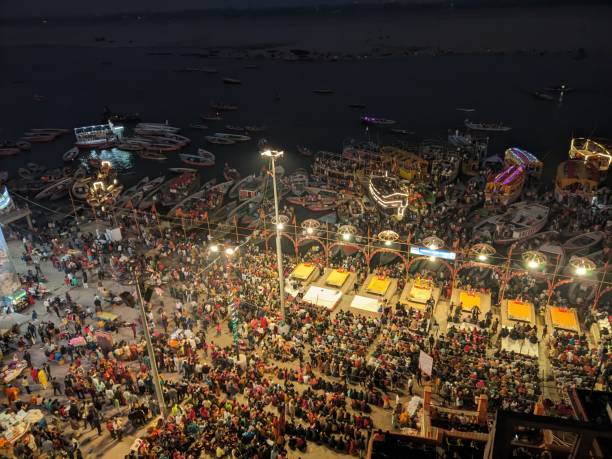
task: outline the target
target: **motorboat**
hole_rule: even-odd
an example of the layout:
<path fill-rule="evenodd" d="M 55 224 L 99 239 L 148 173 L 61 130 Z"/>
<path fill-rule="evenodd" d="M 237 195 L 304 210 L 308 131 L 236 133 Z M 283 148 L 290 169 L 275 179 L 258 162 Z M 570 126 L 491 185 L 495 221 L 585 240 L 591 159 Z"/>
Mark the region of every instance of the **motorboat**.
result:
<path fill-rule="evenodd" d="M 506 212 L 500 215 L 495 215 L 484 220 L 473 227 L 473 234 L 482 236 L 490 240 L 495 244 L 506 245 L 522 240 L 539 232 L 546 224 L 550 211 L 549 207 L 536 203 L 520 202 L 510 206 Z"/>
<path fill-rule="evenodd" d="M 547 101 L 554 101 L 557 99 L 556 98 L 549 94 L 544 92 L 538 91 L 533 91 L 531 94 L 534 98 Z"/>
<path fill-rule="evenodd" d="M 208 126 L 200 123 L 190 123 L 189 126 L 190 128 L 195 129 L 204 130 L 208 129 Z"/>
<path fill-rule="evenodd" d="M 289 178 L 290 186 L 291 193 L 296 196 L 300 196 L 304 194 L 306 190 L 305 189 L 309 182 L 308 173 L 305 169 L 298 169 L 293 172 Z"/>
<path fill-rule="evenodd" d="M 176 133 L 180 132 L 180 128 L 172 126 L 166 123 L 152 123 L 149 122 L 145 123 L 138 123 L 135 127 L 135 131 L 139 129 L 145 130 L 156 131 L 162 133 Z"/>
<path fill-rule="evenodd" d="M 35 174 L 40 174 L 47 170 L 46 166 L 40 165 L 39 164 L 32 162 L 28 162 L 30 163 L 27 163 L 26 167 Z"/>
<path fill-rule="evenodd" d="M 476 110 L 473 108 L 469 108 L 459 107 L 461 108 L 456 108 L 457 111 L 461 111 L 466 113 L 470 112 L 474 112 Z"/>
<path fill-rule="evenodd" d="M 208 182 L 198 191 L 184 199 L 171 209 L 167 215 L 171 217 L 180 217 L 184 216 L 199 220 L 203 218 L 204 212 L 208 212 L 216 209 L 220 207 L 223 201 L 225 195 L 231 186 L 233 182 L 224 182 L 217 185 L 215 178 Z"/>
<path fill-rule="evenodd" d="M 25 150 L 24 151 L 32 149 L 31 148 L 31 143 L 21 140 L 19 140 L 15 142 L 15 146 L 21 150 Z"/>
<path fill-rule="evenodd" d="M 117 199 L 115 203 L 117 207 L 121 207 L 135 194 L 143 189 L 144 185 L 146 185 L 150 180 L 148 176 L 145 176 L 134 185 L 129 188 L 122 193 Z"/>
<path fill-rule="evenodd" d="M 225 77 L 227 78 L 223 78 L 223 83 L 229 85 L 238 85 L 242 84 L 242 81 L 239 79 L 233 78 L 229 78 Z"/>
<path fill-rule="evenodd" d="M 229 125 L 225 125 L 225 128 L 231 131 L 242 132 L 246 131 L 245 130 L 245 128 L 241 126 Z"/>
<path fill-rule="evenodd" d="M 477 123 L 473 122 L 466 118 L 464 121 L 465 126 L 470 129 L 479 131 L 500 132 L 505 132 L 511 130 L 512 128 L 504 125 L 501 123 Z"/>
<path fill-rule="evenodd" d="M 198 155 L 184 154 L 180 154 L 179 157 L 182 162 L 189 165 L 200 167 L 209 167 L 214 166 L 216 158 L 214 154 L 206 150 L 202 149 L 198 149 Z"/>
<path fill-rule="evenodd" d="M 80 151 L 78 147 L 73 147 L 64 153 L 62 156 L 63 161 L 67 162 L 75 160 L 79 155 Z"/>
<path fill-rule="evenodd" d="M 525 168 L 520 165 L 513 164 L 508 166 L 497 174 L 491 174 L 487 182 L 485 189 L 485 198 L 488 203 L 495 204 L 500 203 L 504 205 L 508 205 L 517 200 L 521 194 L 525 181 Z"/>
<path fill-rule="evenodd" d="M 214 137 L 232 140 L 232 141 L 237 142 L 243 142 L 251 140 L 251 136 L 241 135 L 239 134 L 225 133 L 218 132 L 214 134 Z"/>
<path fill-rule="evenodd" d="M 159 201 L 163 206 L 168 207 L 176 205 L 181 200 L 193 193 L 200 185 L 199 175 L 192 173 L 185 173 L 167 182 L 158 189 L 159 195 Z"/>
<path fill-rule="evenodd" d="M 313 154 L 312 150 L 304 146 L 298 145 L 296 147 L 299 153 L 307 157 L 311 157 Z"/>
<path fill-rule="evenodd" d="M 235 141 L 228 138 L 223 138 L 219 137 L 215 136 L 206 136 L 205 138 L 208 142 L 212 144 L 223 145 L 230 145 L 235 143 Z"/>
<path fill-rule="evenodd" d="M 106 124 L 79 127 L 74 129 L 74 132 L 76 140 L 76 147 L 84 149 L 99 149 L 112 147 L 122 139 L 124 127 L 119 125 L 115 125 L 110 121 Z"/>
<path fill-rule="evenodd" d="M 368 125 L 391 125 L 396 124 L 396 121 L 394 120 L 384 118 L 369 116 L 364 116 L 360 119 L 362 123 Z"/>
<path fill-rule="evenodd" d="M 566 241 L 563 245 L 563 247 L 567 254 L 572 255 L 588 255 L 589 253 L 597 251 L 607 235 L 601 231 L 591 231 L 593 232 L 584 233 L 576 236 Z"/>
<path fill-rule="evenodd" d="M 217 121 L 221 121 L 224 119 L 220 116 L 215 114 L 211 115 L 200 115 L 200 118 L 205 121 L 209 121 L 213 122 Z"/>
<path fill-rule="evenodd" d="M 130 141 L 126 142 L 118 143 L 116 146 L 119 150 L 137 152 L 137 151 L 141 151 L 145 149 L 145 147 L 143 144 L 135 142 L 128 142 Z"/>
<path fill-rule="evenodd" d="M 240 202 L 248 199 L 261 190 L 265 184 L 265 177 L 259 176 L 253 174 L 247 176 L 235 183 L 229 191 L 228 195 L 230 199 L 234 199 L 239 198 Z"/>
<path fill-rule="evenodd" d="M 18 175 L 22 178 L 28 180 L 33 180 L 34 176 L 34 175 L 31 170 L 22 167 L 18 169 Z"/>
<path fill-rule="evenodd" d="M 414 131 L 410 131 L 403 129 L 390 129 L 390 132 L 401 135 L 414 135 L 415 133 Z"/>
<path fill-rule="evenodd" d="M 175 168 L 169 168 L 168 170 L 171 172 L 180 174 L 188 172 L 195 173 L 197 172 L 197 169 L 193 168 L 177 167 L 173 167 Z"/>

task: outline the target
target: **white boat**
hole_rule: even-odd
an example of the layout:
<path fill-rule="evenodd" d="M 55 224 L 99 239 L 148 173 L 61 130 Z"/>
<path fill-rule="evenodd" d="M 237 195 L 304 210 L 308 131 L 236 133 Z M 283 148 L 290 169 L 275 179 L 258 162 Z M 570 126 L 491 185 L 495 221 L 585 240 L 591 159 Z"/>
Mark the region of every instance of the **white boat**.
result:
<path fill-rule="evenodd" d="M 75 160 L 79 155 L 80 151 L 78 147 L 73 147 L 64 153 L 62 156 L 63 161 L 67 162 Z"/>
<path fill-rule="evenodd" d="M 599 231 L 594 231 L 578 235 L 566 241 L 563 245 L 564 250 L 569 254 L 574 255 L 586 255 L 597 250 L 606 236 L 605 232 Z"/>
<path fill-rule="evenodd" d="M 206 136 L 205 138 L 209 143 L 221 145 L 230 145 L 235 143 L 235 141 L 228 138 L 223 138 L 219 137 L 215 136 Z"/>
<path fill-rule="evenodd" d="M 231 131 L 242 132 L 246 131 L 245 130 L 245 128 L 241 126 L 231 125 L 225 125 L 225 128 Z"/>
<path fill-rule="evenodd" d="M 512 128 L 504 125 L 501 123 L 478 123 L 472 122 L 468 119 L 465 119 L 464 123 L 466 127 L 473 130 L 495 132 L 505 132 L 511 130 Z"/>
<path fill-rule="evenodd" d="M 308 172 L 304 169 L 298 169 L 293 172 L 289 178 L 290 184 L 291 193 L 296 196 L 302 196 L 305 192 L 309 182 Z"/>
<path fill-rule="evenodd" d="M 206 150 L 202 149 L 198 149 L 198 155 L 184 154 L 180 154 L 179 157 L 183 163 L 194 166 L 201 167 L 210 167 L 214 165 L 216 159 L 214 154 Z"/>
<path fill-rule="evenodd" d="M 482 236 L 490 240 L 496 244 L 504 245 L 520 241 L 539 232 L 547 222 L 550 211 L 548 207 L 535 203 L 520 202 L 510 206 L 504 214 L 492 216 L 475 225 L 473 229 L 473 234 Z"/>
<path fill-rule="evenodd" d="M 214 137 L 232 140 L 232 141 L 237 142 L 243 142 L 248 141 L 252 138 L 250 137 L 245 135 L 226 133 L 222 133 L 218 132 L 214 134 Z"/>

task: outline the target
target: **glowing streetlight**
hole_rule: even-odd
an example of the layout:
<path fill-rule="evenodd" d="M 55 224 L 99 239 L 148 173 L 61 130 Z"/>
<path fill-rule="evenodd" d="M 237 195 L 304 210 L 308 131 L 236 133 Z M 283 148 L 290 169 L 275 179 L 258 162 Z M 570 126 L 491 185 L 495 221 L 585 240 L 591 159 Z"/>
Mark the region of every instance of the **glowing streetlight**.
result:
<path fill-rule="evenodd" d="M 218 245 L 214 244 L 213 244 L 209 246 L 209 250 L 214 253 L 216 253 L 220 250 L 219 249 Z"/>
<path fill-rule="evenodd" d="M 421 243 L 423 246 L 431 250 L 437 250 L 443 248 L 445 244 L 443 240 L 436 236 L 431 236 L 424 238 Z"/>
<path fill-rule="evenodd" d="M 305 219 L 301 224 L 301 226 L 305 233 L 306 234 L 310 236 L 314 235 L 319 228 L 320 228 L 321 224 L 318 220 L 314 219 Z"/>
<path fill-rule="evenodd" d="M 285 305 L 284 274 L 281 245 L 281 228 L 278 227 L 281 222 L 279 214 L 279 203 L 277 190 L 276 175 L 275 161 L 283 156 L 283 151 L 267 149 L 261 152 L 261 156 L 265 158 L 269 158 L 271 162 L 272 170 L 273 191 L 274 199 L 276 234 L 277 270 L 278 268 L 279 290 L 282 319 L 284 323 L 285 321 L 286 314 Z"/>
<path fill-rule="evenodd" d="M 314 232 L 313 228 L 307 228 L 306 230 L 307 234 L 312 235 Z"/>
<path fill-rule="evenodd" d="M 496 252 L 495 248 L 488 244 L 484 243 L 479 243 L 472 246 L 469 251 L 471 255 L 475 257 L 478 261 L 483 262 L 487 261 L 489 257 L 495 254 Z"/>
<path fill-rule="evenodd" d="M 343 241 L 350 241 L 357 233 L 357 228 L 352 225 L 342 225 L 338 228 L 338 232 L 341 236 Z"/>
<path fill-rule="evenodd" d="M 231 247 L 227 247 L 225 250 L 225 254 L 229 256 L 233 255 L 235 251 L 235 249 Z"/>
<path fill-rule="evenodd" d="M 399 234 L 394 231 L 390 230 L 385 230 L 380 232 L 377 236 L 380 241 L 382 241 L 385 246 L 390 246 L 396 241 L 399 239 Z"/>

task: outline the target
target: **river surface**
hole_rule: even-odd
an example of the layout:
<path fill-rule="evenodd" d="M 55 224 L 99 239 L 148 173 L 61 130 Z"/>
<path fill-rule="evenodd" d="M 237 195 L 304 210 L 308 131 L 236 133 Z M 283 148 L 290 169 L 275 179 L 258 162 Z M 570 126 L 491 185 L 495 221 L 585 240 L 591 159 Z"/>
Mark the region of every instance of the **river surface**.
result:
<path fill-rule="evenodd" d="M 271 144 L 286 151 L 285 165 L 288 170 L 306 164 L 295 148 L 298 143 L 316 149 L 340 151 L 346 138 L 371 139 L 385 144 L 396 139 L 388 131 L 373 129 L 366 132 L 359 121 L 362 112 L 348 109 L 350 102 L 367 104 L 364 113 L 398 120 L 396 127 L 413 131 L 417 134 L 404 140 L 416 142 L 425 138 L 446 138 L 447 129 L 462 126 L 465 115 L 458 107 L 476 108 L 469 116 L 476 121 L 500 121 L 513 127 L 508 133 L 492 135 L 488 154 L 502 154 L 506 147 L 521 146 L 545 161 L 545 179 L 552 180 L 557 163 L 566 159 L 571 136 L 611 136 L 612 60 L 593 57 L 577 60 L 565 54 L 549 54 L 545 56 L 475 54 L 329 62 L 302 62 L 205 59 L 179 55 L 184 49 L 170 50 L 176 54 L 166 56 L 152 55 L 142 48 L 33 47 L 17 46 L 1 49 L 0 95 L 3 107 L 0 113 L 0 138 L 15 140 L 31 127 L 77 127 L 101 122 L 101 115 L 105 105 L 117 112 L 140 112 L 144 121 L 169 123 L 184 128 L 182 132 L 193 140 L 188 150 L 204 147 L 217 155 L 217 167 L 202 172 L 203 179 L 219 174 L 225 161 L 246 174 L 262 166 L 255 141 L 234 146 L 206 145 L 204 135 L 224 130 L 223 125 L 266 125 L 268 129 L 263 135 Z M 9 158 L 0 158 L 0 169 L 12 171 L 30 161 L 56 167 L 61 164 L 61 154 L 73 145 L 74 137 L 71 133 L 49 144 L 34 146 L 31 152 Z M 137 176 L 161 174 L 167 167 L 180 166 L 177 153 L 170 153 L 168 162 L 160 163 L 132 158 L 130 153 L 118 153 L 122 166 L 137 173 L 124 178 L 129 185 Z M 188 123 L 198 121 L 198 114 L 207 112 L 211 100 L 239 104 L 238 112 L 227 112 L 224 121 L 206 131 L 189 130 Z M 567 95 L 561 104 L 534 99 L 528 92 L 563 82 L 578 89 Z M 220 74 L 178 73 L 175 69 L 190 67 L 216 67 Z M 222 84 L 222 76 L 242 79 L 242 85 L 230 86 Z M 336 92 L 332 95 L 314 95 L 314 88 L 330 88 Z M 35 102 L 33 94 L 46 96 L 46 102 Z M 257 64 L 257 69 L 244 68 L 250 64 Z"/>

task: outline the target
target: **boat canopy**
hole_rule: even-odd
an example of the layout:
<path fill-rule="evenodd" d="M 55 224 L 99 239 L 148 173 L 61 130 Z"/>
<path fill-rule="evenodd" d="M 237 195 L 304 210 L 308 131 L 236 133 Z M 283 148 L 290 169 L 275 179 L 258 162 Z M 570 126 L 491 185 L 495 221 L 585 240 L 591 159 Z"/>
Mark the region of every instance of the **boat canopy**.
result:
<path fill-rule="evenodd" d="M 505 152 L 505 162 L 510 165 L 520 165 L 524 167 L 527 171 L 532 173 L 537 172 L 537 173 L 541 172 L 542 168 L 542 162 L 538 160 L 539 159 L 529 152 L 523 149 L 516 147 L 510 147 Z"/>

